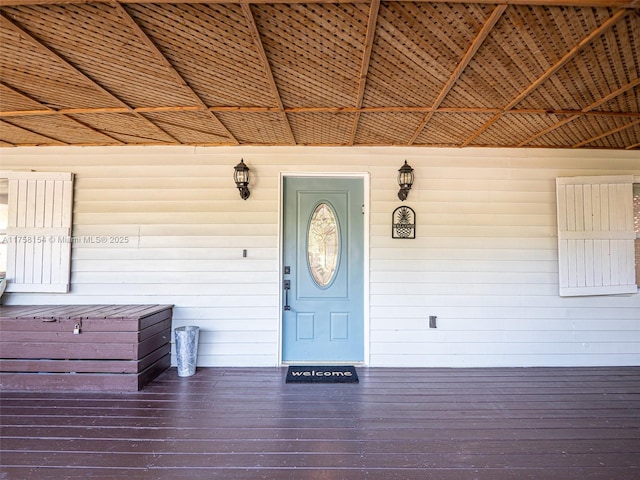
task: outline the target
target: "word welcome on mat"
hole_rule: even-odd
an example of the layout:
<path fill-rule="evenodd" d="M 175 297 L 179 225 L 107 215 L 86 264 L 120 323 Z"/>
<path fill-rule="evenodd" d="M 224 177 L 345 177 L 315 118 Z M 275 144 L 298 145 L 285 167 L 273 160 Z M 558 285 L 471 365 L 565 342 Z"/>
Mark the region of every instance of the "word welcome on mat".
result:
<path fill-rule="evenodd" d="M 286 383 L 358 383 L 359 381 L 355 368 L 352 366 L 289 366 L 286 378 Z"/>

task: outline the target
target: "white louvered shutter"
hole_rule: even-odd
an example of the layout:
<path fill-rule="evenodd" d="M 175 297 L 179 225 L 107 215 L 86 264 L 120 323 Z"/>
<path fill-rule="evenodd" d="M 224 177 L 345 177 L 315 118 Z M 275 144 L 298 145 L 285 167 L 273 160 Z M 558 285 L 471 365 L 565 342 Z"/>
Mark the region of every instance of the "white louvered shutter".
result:
<path fill-rule="evenodd" d="M 629 175 L 617 176 L 573 177 L 557 178 L 557 198 L 560 296 L 598 295 L 636 293 L 634 256 L 633 189 L 634 177 Z"/>
<path fill-rule="evenodd" d="M 8 192 L 7 265 L 7 292 L 48 292 L 63 293 L 69 291 L 70 277 L 71 239 L 73 191 L 73 173 L 22 172 L 4 172 L 9 182 Z"/>

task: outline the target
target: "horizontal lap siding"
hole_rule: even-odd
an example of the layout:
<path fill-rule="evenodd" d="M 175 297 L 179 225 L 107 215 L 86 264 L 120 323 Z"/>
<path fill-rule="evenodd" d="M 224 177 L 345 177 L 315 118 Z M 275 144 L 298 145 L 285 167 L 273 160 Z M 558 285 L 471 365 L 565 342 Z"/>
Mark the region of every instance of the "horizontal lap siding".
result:
<path fill-rule="evenodd" d="M 558 297 L 558 273 L 555 180 L 557 176 L 639 173 L 640 156 L 623 153 L 602 155 L 599 161 L 594 160 L 594 153 L 546 151 L 491 152 L 481 151 L 471 164 L 462 151 L 448 161 L 449 169 L 441 168 L 442 159 L 423 161 L 419 155 L 408 158 L 418 178 L 407 202 L 417 213 L 417 239 L 410 241 L 391 240 L 384 210 L 392 211 L 388 197 L 371 192 L 379 225 L 372 225 L 371 357 L 373 365 L 400 366 L 473 366 L 638 364 L 640 360 L 640 300 L 638 295 L 574 299 Z M 495 169 L 491 156 L 512 155 L 501 168 Z M 438 316 L 436 329 L 428 329 L 430 315 Z M 382 208 L 376 208 L 377 197 Z"/>
<path fill-rule="evenodd" d="M 637 152 L 585 152 L 546 150 L 465 150 L 390 148 L 156 148 L 3 149 L 3 168 L 75 172 L 72 291 L 69 295 L 11 294 L 8 303 L 158 303 L 175 305 L 173 327 L 192 324 L 201 326 L 199 360 L 201 366 L 234 365 L 273 365 L 278 363 L 280 295 L 279 260 L 279 176 L 281 172 L 369 172 L 370 178 L 369 364 L 377 366 L 610 365 L 640 364 L 640 295 L 564 298 L 558 296 L 558 273 L 555 180 L 557 176 L 640 174 L 640 157 Z M 417 214 L 416 240 L 391 239 L 391 213 L 398 206 L 396 172 L 406 158 L 415 171 L 416 181 L 407 201 Z M 251 169 L 251 199 L 242 202 L 232 180 L 233 167 L 242 157 Z M 438 317 L 436 329 L 428 329 L 430 314 Z"/>
<path fill-rule="evenodd" d="M 193 155 L 193 149 L 70 150 L 71 154 L 58 156 L 56 150 L 49 150 L 43 157 L 39 151 L 27 161 L 36 164 L 35 169 L 47 169 L 52 162 L 79 174 L 74 205 L 74 237 L 72 265 L 72 292 L 69 296 L 45 297 L 38 295 L 13 296 L 12 303 L 174 303 L 173 328 L 184 325 L 201 326 L 198 365 L 273 365 L 277 363 L 278 309 L 277 271 L 278 265 L 278 201 L 277 172 L 266 190 L 252 193 L 252 201 L 243 203 L 233 182 L 233 167 L 239 160 L 235 153 L 218 156 Z M 243 248 L 248 250 L 247 258 L 242 257 Z"/>

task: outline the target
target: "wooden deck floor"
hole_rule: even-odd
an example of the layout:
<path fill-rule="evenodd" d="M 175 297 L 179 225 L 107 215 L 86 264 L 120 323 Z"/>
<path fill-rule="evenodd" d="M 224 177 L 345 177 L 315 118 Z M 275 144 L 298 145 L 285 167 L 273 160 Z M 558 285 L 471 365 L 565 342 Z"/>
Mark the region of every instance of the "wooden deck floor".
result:
<path fill-rule="evenodd" d="M 579 479 L 636 480 L 640 478 L 640 368 L 474 369 L 390 369 L 358 368 L 360 384 L 285 384 L 285 368 L 240 369 L 224 368 L 199 369 L 195 377 L 179 378 L 173 367 L 140 392 L 120 394 L 2 392 L 1 479 L 178 479 L 182 480 L 217 479 L 329 480 L 376 479 L 428 480 Z"/>

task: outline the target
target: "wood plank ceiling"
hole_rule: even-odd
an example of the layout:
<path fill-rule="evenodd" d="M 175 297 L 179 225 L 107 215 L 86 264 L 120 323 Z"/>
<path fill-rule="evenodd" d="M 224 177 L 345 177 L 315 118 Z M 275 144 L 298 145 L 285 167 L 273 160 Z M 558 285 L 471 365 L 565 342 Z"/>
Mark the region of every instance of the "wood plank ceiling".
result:
<path fill-rule="evenodd" d="M 640 0 L 510 0 L 506 3 L 443 1 L 318 0 L 302 3 L 296 0 L 193 1 L 0 0 L 0 144 L 5 147 L 35 145 L 376 145 L 528 147 L 640 149 Z"/>

